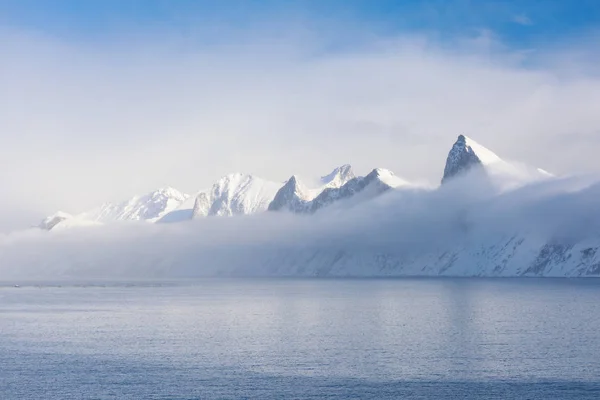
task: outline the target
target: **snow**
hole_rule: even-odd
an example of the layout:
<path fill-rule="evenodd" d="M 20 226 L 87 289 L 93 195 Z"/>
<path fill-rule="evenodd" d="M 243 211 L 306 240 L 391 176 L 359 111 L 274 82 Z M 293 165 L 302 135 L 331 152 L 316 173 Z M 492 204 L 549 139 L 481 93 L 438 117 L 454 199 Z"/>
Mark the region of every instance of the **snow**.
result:
<path fill-rule="evenodd" d="M 483 165 L 488 165 L 499 162 L 504 161 L 500 157 L 490 150 L 476 142 L 476 141 L 466 136 L 462 135 L 465 140 L 465 146 L 475 153 Z M 458 139 L 460 141 L 460 135 Z"/>
<path fill-rule="evenodd" d="M 480 169 L 487 174 L 496 176 L 503 180 L 503 184 L 506 189 L 513 189 L 518 186 L 530 182 L 550 178 L 554 175 L 540 168 L 534 168 L 522 163 L 513 161 L 508 161 L 501 158 L 495 153 L 472 139 L 464 135 L 459 135 L 456 141 L 449 152 L 443 174 L 442 183 L 446 183 L 450 179 L 463 174 L 469 171 Z"/>
<path fill-rule="evenodd" d="M 153 222 L 157 220 L 167 213 L 179 207 L 189 196 L 182 193 L 177 190 L 170 187 L 158 189 L 145 195 L 137 195 L 128 200 L 118 203 L 106 203 L 95 209 L 78 215 L 79 218 L 100 222 L 129 221 L 136 221 L 143 220 Z"/>
<path fill-rule="evenodd" d="M 358 179 L 349 163 L 335 168 L 332 172 L 313 181 L 312 186 L 307 186 L 296 176 L 291 177 L 287 182 L 283 184 L 243 173 L 234 173 L 224 176 L 214 183 L 210 189 L 200 191 L 194 196 L 188 196 L 170 187 L 159 189 L 143 196 L 136 196 L 126 201 L 118 203 L 107 203 L 97 208 L 75 216 L 79 220 L 106 223 L 121 221 L 141 221 L 164 223 L 176 223 L 207 216 L 224 216 L 245 215 L 259 213 L 271 208 L 272 210 L 283 209 L 295 212 L 313 212 L 340 199 L 346 198 L 363 189 L 363 185 L 354 186 L 356 181 L 344 189 L 345 185 Z M 384 185 L 383 189 L 405 186 L 409 183 L 394 175 L 391 171 L 379 168 L 376 177 Z M 314 202 L 324 191 L 328 191 L 327 195 Z M 274 201 L 279 192 L 279 200 Z M 382 191 L 377 189 L 374 195 Z M 283 205 L 277 207 L 278 202 Z"/>
<path fill-rule="evenodd" d="M 544 276 L 571 277 L 600 276 L 600 210 L 597 199 L 600 195 L 600 181 L 593 179 L 565 178 L 533 183 L 509 192 L 489 193 L 478 187 L 468 174 L 432 190 L 390 189 L 377 198 L 330 212 L 325 207 L 312 217 L 301 217 L 290 214 L 265 213 L 251 218 L 240 218 L 230 222 L 212 218 L 168 228 L 164 225 L 130 224 L 135 230 L 123 230 L 119 227 L 78 230 L 74 235 L 64 230 L 56 241 L 45 241 L 43 236 L 22 239 L 0 240 L 0 268 L 1 273 L 26 273 L 28 269 L 50 271 L 61 269 L 67 274 L 77 270 L 84 277 L 88 268 L 104 274 L 109 263 L 112 273 L 186 277 L 221 275 L 310 276 Z M 378 189 L 380 170 L 374 170 L 367 177 L 349 181 L 357 184 L 371 178 L 367 188 Z"/>
<path fill-rule="evenodd" d="M 407 181 L 397 176 L 391 171 L 387 169 L 381 168 L 376 168 L 375 170 L 378 177 L 380 181 L 392 188 L 397 188 L 405 186 L 409 186 L 412 184 Z"/>
<path fill-rule="evenodd" d="M 73 217 L 72 215 L 61 211 L 59 211 L 54 214 L 46 218 L 39 224 L 39 228 L 46 230 L 50 230 L 62 222 L 66 220 L 72 219 Z"/>
<path fill-rule="evenodd" d="M 345 164 L 336 168 L 330 173 L 320 178 L 322 185 L 321 190 L 328 187 L 340 187 L 350 180 L 356 176 L 350 164 Z"/>
<path fill-rule="evenodd" d="M 600 184 L 594 180 L 557 178 L 542 169 L 503 159 L 470 138 L 460 135 L 449 152 L 444 170 L 443 186 L 425 189 L 402 179 L 387 169 L 377 168 L 365 176 L 356 176 L 348 164 L 339 167 L 307 186 L 295 174 L 284 184 L 241 173 L 228 174 L 209 188 L 189 197 L 169 187 L 116 204 L 110 204 L 88 213 L 74 216 L 60 212 L 45 219 L 39 227 L 52 230 L 122 220 L 177 222 L 198 218 L 203 220 L 170 228 L 160 225 L 142 224 L 132 243 L 114 238 L 121 252 L 115 254 L 142 269 L 151 264 L 156 272 L 162 268 L 180 268 L 179 275 L 244 274 L 269 275 L 452 276 L 600 276 L 600 219 L 596 200 L 600 195 Z M 201 217 L 258 214 L 267 210 L 291 213 L 264 213 L 254 218 L 241 218 L 229 224 Z M 57 257 L 64 259 L 73 249 L 66 244 Z M 87 265 L 90 254 L 72 255 Z M 86 243 L 83 228 L 75 238 Z M 135 258 L 128 258 L 129 247 L 135 248 Z M 19 257 L 0 251 L 0 257 Z M 53 261 L 34 259 L 34 265 Z M 292 214 L 316 215 L 302 219 Z M 100 259 L 105 255 L 99 247 Z"/>
<path fill-rule="evenodd" d="M 54 232 L 55 231 L 59 231 L 64 229 L 81 228 L 97 226 L 101 226 L 104 224 L 97 221 L 93 221 L 75 217 L 74 218 L 66 219 L 57 224 L 50 229 Z"/>
<path fill-rule="evenodd" d="M 193 218 L 209 216 L 222 216 L 245 215 L 265 211 L 282 184 L 263 179 L 252 175 L 240 173 L 233 173 L 223 177 L 216 182 L 209 191 L 200 192 L 196 197 L 192 213 Z"/>
<path fill-rule="evenodd" d="M 364 177 L 356 177 L 348 164 L 335 169 L 331 174 L 322 178 L 323 186 L 315 189 L 308 189 L 294 176 L 282 187 L 269 207 L 269 211 L 287 211 L 295 213 L 313 213 L 343 200 L 344 206 L 349 206 L 361 201 L 366 201 L 388 190 L 410 185 L 407 181 L 400 178 L 387 169 L 377 168 Z M 355 197 L 355 201 L 351 203 L 347 201 L 352 197 Z M 357 193 L 361 193 L 361 197 L 356 197 Z"/>
<path fill-rule="evenodd" d="M 45 219 L 40 225 L 41 228 L 49 230 L 55 227 L 48 227 L 48 222 L 59 217 L 70 223 L 60 223 L 61 227 L 81 226 L 92 225 L 122 221 L 141 221 L 154 222 L 170 212 L 176 209 L 190 197 L 170 187 L 166 187 L 155 190 L 145 195 L 137 195 L 125 201 L 117 203 L 106 203 L 92 210 L 75 215 L 59 212 Z"/>

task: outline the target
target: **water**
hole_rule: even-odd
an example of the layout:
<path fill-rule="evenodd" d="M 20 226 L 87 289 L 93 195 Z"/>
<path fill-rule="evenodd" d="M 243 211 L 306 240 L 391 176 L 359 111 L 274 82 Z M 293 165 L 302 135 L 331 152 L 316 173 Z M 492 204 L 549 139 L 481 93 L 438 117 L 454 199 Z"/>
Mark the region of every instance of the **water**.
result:
<path fill-rule="evenodd" d="M 83 284 L 79 283 L 0 285 L 0 399 L 8 399 L 464 399 L 600 399 L 600 280 L 514 279 L 403 279 L 393 280 L 281 279 L 247 280 L 217 279 L 189 282 Z"/>

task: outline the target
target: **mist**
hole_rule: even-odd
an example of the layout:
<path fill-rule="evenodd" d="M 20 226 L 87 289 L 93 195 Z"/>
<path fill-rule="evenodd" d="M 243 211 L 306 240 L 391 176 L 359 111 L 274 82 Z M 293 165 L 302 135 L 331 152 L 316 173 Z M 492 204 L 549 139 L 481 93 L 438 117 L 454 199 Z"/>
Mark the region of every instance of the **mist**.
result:
<path fill-rule="evenodd" d="M 384 272 L 360 260 L 373 257 L 388 257 L 395 260 L 404 260 L 445 253 L 464 246 L 477 248 L 482 241 L 494 247 L 507 237 L 521 234 L 541 245 L 549 242 L 570 245 L 591 240 L 598 245 L 600 226 L 599 207 L 596 200 L 600 192 L 600 181 L 592 176 L 556 178 L 530 183 L 508 190 L 488 176 L 472 173 L 437 188 L 413 188 L 392 190 L 377 198 L 357 204 L 342 203 L 322 210 L 311 216 L 274 212 L 232 217 L 210 217 L 173 224 L 154 224 L 142 222 L 115 223 L 102 226 L 72 228 L 58 231 L 25 230 L 2 236 L 0 243 L 0 279 L 58 279 L 185 278 L 206 276 L 257 275 L 314 275 L 315 271 L 305 271 L 297 258 L 311 260 L 317 257 L 331 257 L 321 263 L 334 263 L 339 254 L 359 260 L 353 270 L 337 272 L 346 275 L 405 274 L 402 270 Z"/>
<path fill-rule="evenodd" d="M 527 52 L 508 48 L 489 32 L 439 42 L 434 33 L 360 37 L 359 45 L 325 51 L 334 41 L 328 33 L 292 24 L 285 36 L 257 30 L 244 40 L 245 31 L 209 44 L 159 32 L 90 46 L 37 32 L 9 29 L 0 30 L 0 133 L 3 143 L 0 156 L 7 167 L 0 171 L 3 194 L 3 232 L 35 224 L 42 216 L 61 210 L 76 214 L 107 201 L 117 201 L 167 185 L 191 194 L 210 186 L 217 178 L 232 172 L 252 173 L 270 180 L 283 181 L 293 174 L 317 177 L 344 163 L 351 163 L 360 174 L 381 166 L 410 181 L 438 183 L 446 152 L 457 134 L 467 133 L 508 159 L 517 159 L 559 174 L 600 173 L 595 159 L 598 143 L 600 80 L 586 65 L 594 65 L 593 42 L 561 43 Z M 575 68 L 565 61 L 581 54 L 589 56 Z"/>
<path fill-rule="evenodd" d="M 502 247 L 512 237 L 527 237 L 526 261 L 548 243 L 593 243 L 598 231 L 596 177 L 600 172 L 597 162 L 600 91 L 594 33 L 527 48 L 510 47 L 488 30 L 442 38 L 436 31 L 387 34 L 368 33 L 349 23 L 342 27 L 353 43 L 340 43 L 336 34 L 315 25 L 282 21 L 278 29 L 254 26 L 214 38 L 201 29 L 182 35 L 157 29 L 95 43 L 19 28 L 0 27 L 0 156 L 6 167 L 0 170 L 3 193 L 0 205 L 0 279 L 15 276 L 33 279 L 63 276 L 102 277 L 164 277 L 241 274 L 295 274 L 302 264 L 335 265 L 341 256 L 346 261 L 335 274 L 401 274 L 423 254 L 442 259 L 462 248 Z M 229 172 L 244 172 L 282 183 L 293 174 L 316 178 L 347 162 L 360 175 L 380 166 L 417 185 L 411 189 L 394 190 L 372 201 L 331 207 L 311 217 L 266 213 L 238 218 L 208 218 L 177 224 L 122 223 L 47 233 L 28 228 L 58 210 L 76 214 L 109 201 L 120 201 L 167 185 L 193 195 Z M 500 176 L 491 180 L 473 176 L 438 187 L 447 152 L 458 134 L 467 134 L 508 160 L 516 160 L 552 172 L 557 178 L 548 181 L 507 186 Z M 364 261 L 364 268 L 347 269 L 351 257 Z M 389 270 L 383 271 L 378 256 L 391 260 Z M 305 274 L 328 274 L 329 270 L 305 270 Z"/>

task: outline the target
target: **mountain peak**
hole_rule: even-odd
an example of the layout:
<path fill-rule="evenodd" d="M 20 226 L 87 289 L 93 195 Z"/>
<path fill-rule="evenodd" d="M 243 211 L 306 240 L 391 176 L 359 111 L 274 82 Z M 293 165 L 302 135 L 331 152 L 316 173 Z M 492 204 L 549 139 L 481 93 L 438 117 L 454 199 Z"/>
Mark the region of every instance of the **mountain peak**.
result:
<path fill-rule="evenodd" d="M 474 141 L 473 139 L 461 134 L 457 139 L 450 151 L 447 158 L 443 176 L 442 183 L 455 176 L 463 173 L 474 167 L 480 167 L 502 161 L 495 153 Z"/>
<path fill-rule="evenodd" d="M 254 175 L 237 172 L 223 176 L 213 185 L 211 189 L 204 191 L 198 193 L 191 211 L 191 217 L 196 218 L 210 216 L 228 216 L 249 214 L 266 210 L 269 204 L 274 197 L 281 183 L 268 181 Z M 184 212 L 181 216 L 188 215 Z M 185 207 L 189 207 L 188 203 Z"/>
<path fill-rule="evenodd" d="M 339 187 L 355 177 L 352 167 L 348 164 L 345 164 L 336 168 L 329 174 L 321 177 L 321 182 L 325 185 L 330 186 Z"/>
<path fill-rule="evenodd" d="M 267 210 L 272 211 L 287 210 L 296 212 L 299 210 L 303 210 L 307 201 L 309 200 L 308 190 L 302 185 L 297 176 L 293 175 L 278 191 L 269 205 Z"/>
<path fill-rule="evenodd" d="M 409 185 L 409 183 L 403 179 L 397 176 L 390 170 L 383 168 L 375 168 L 365 177 L 367 180 L 371 180 L 376 179 L 380 181 L 386 185 L 392 188 L 397 188 L 397 187 Z"/>
<path fill-rule="evenodd" d="M 296 187 L 299 183 L 298 177 L 296 175 L 292 175 L 284 185 L 284 186 L 291 187 Z"/>
<path fill-rule="evenodd" d="M 172 187 L 168 186 L 166 186 L 158 189 L 148 194 L 151 198 L 152 197 L 156 195 L 162 195 L 166 197 L 174 199 L 174 200 L 183 201 L 189 196 Z"/>
<path fill-rule="evenodd" d="M 63 221 L 74 217 L 70 214 L 65 212 L 59 211 L 54 214 L 46 218 L 39 224 L 39 228 L 46 230 L 50 230 Z"/>

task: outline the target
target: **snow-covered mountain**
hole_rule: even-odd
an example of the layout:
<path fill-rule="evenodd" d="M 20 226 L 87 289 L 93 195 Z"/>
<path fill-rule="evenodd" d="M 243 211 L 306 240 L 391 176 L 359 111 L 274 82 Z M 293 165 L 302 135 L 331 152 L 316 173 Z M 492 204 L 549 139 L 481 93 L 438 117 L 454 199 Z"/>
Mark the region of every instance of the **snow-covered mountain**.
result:
<path fill-rule="evenodd" d="M 245 215 L 265 211 L 281 187 L 282 183 L 267 180 L 248 174 L 234 173 L 225 176 L 218 180 L 210 189 L 200 191 L 194 196 L 189 196 L 169 187 L 157 190 L 142 196 L 136 196 L 126 201 L 118 203 L 106 203 L 95 209 L 76 215 L 60 212 L 50 216 L 40 223 L 39 227 L 46 230 L 54 229 L 55 227 L 80 226 L 121 221 L 143 221 L 165 223 L 179 222 L 207 216 L 222 216 Z M 349 165 L 343 165 L 317 180 L 316 187 L 307 190 L 310 197 L 315 197 L 325 189 L 339 187 L 354 177 L 352 169 Z"/>
<path fill-rule="evenodd" d="M 248 175 L 239 173 L 234 173 L 226 176 L 217 181 L 209 191 L 199 193 L 196 197 L 192 212 L 192 217 L 196 218 L 208 216 L 227 216 L 253 214 L 258 212 L 265 211 L 281 185 L 281 183 L 269 181 L 252 175 Z"/>
<path fill-rule="evenodd" d="M 320 178 L 321 185 L 316 188 L 321 190 L 329 188 L 339 188 L 352 179 L 356 177 L 350 164 L 345 164 L 341 166 L 336 168 L 330 173 Z"/>
<path fill-rule="evenodd" d="M 132 270 L 162 276 L 245 275 L 364 276 L 600 276 L 600 181 L 591 177 L 555 178 L 544 171 L 504 160 L 467 137 L 460 136 L 450 150 L 444 170 L 443 184 L 436 188 L 418 188 L 379 168 L 364 177 L 355 177 L 350 168 L 342 168 L 320 179 L 317 188 L 303 186 L 294 176 L 280 188 L 248 175 L 234 174 L 222 179 L 210 190 L 182 202 L 192 213 L 195 206 L 200 215 L 230 215 L 255 212 L 278 203 L 283 209 L 310 214 L 319 209 L 319 217 L 298 217 L 291 213 L 266 213 L 256 218 L 243 218 L 227 224 L 215 222 L 183 225 L 181 229 L 173 230 L 131 225 L 137 230 L 135 235 L 107 239 L 101 235 L 102 229 L 79 231 L 67 241 L 42 242 L 44 251 L 18 251 L 23 242 L 12 241 L 0 251 L 0 265 L 65 265 L 66 273 L 73 273 L 79 264 L 104 272 L 105 255 L 110 253 L 115 265 L 132 265 Z M 43 222 L 47 230 L 68 222 L 79 225 L 80 219 L 58 212 Z M 522 183 L 507 190 L 491 184 L 505 175 L 522 179 Z M 77 240 L 92 244 L 100 236 L 97 246 L 85 246 L 85 253 L 71 244 Z M 352 207 L 333 207 L 358 198 Z"/>
<path fill-rule="evenodd" d="M 334 179 L 330 180 L 322 187 L 316 190 L 308 189 L 293 175 L 278 192 L 269 206 L 269 211 L 287 211 L 295 213 L 313 213 L 336 202 L 354 197 L 361 193 L 361 200 L 366 200 L 376 196 L 390 189 L 409 185 L 409 183 L 394 175 L 391 171 L 379 168 L 373 170 L 366 177 L 356 177 L 351 171 L 350 166 L 346 165 L 335 170 L 345 172 L 343 176 L 337 175 Z M 331 174 L 326 177 L 335 176 Z"/>
<path fill-rule="evenodd" d="M 380 217 L 372 223 L 365 222 L 357 223 L 362 232 L 328 231 L 326 245 L 320 245 L 321 237 L 303 246 L 281 246 L 279 250 L 271 249 L 271 254 L 262 254 L 255 264 L 243 272 L 264 275 L 348 276 L 541 276 L 574 277 L 600 276 L 600 206 L 596 200 L 600 195 L 600 182 L 580 181 L 576 179 L 554 179 L 495 196 L 491 201 L 486 195 L 474 198 L 461 197 L 461 202 L 454 201 L 449 193 L 434 191 L 420 193 L 414 198 L 426 206 L 423 211 L 410 200 L 394 202 L 395 206 L 405 208 L 405 212 L 387 219 Z M 472 182 L 459 182 L 466 177 L 459 177 L 457 183 L 467 188 Z M 242 273 L 234 269 L 233 274 Z"/>
<path fill-rule="evenodd" d="M 16 244 L 5 248 L 0 254 L 0 265 L 17 265 L 34 268 L 40 265 L 60 266 L 60 274 L 85 276 L 88 271 L 80 266 L 104 273 L 106 262 L 105 254 L 110 254 L 113 266 L 126 266 L 131 269 L 113 269 L 114 273 L 162 277 L 190 277 L 219 275 L 244 276 L 540 276 L 575 277 L 600 276 L 600 182 L 575 179 L 552 179 L 490 197 L 486 195 L 462 196 L 462 190 L 453 190 L 453 184 L 460 189 L 472 186 L 473 182 L 465 175 L 436 190 L 397 191 L 377 198 L 376 202 L 365 202 L 345 213 L 323 213 L 320 218 L 299 218 L 291 214 L 280 216 L 275 213 L 266 213 L 259 218 L 241 219 L 226 230 L 213 230 L 215 224 L 190 224 L 178 231 L 156 230 L 150 235 L 118 237 L 111 242 L 105 238 L 82 251 L 71 243 L 77 238 L 84 244 L 97 239 L 91 233 L 79 232 L 61 247 L 43 247 L 45 251 L 18 251 Z"/>
<path fill-rule="evenodd" d="M 203 190 L 181 203 L 179 207 L 167 213 L 156 222 L 161 223 L 173 223 L 209 216 L 228 216 L 252 214 L 266 210 L 270 202 L 281 185 L 281 183 L 270 181 L 249 174 L 233 173 L 220 178 L 209 190 Z"/>
<path fill-rule="evenodd" d="M 388 170 L 380 168 L 376 168 L 364 177 L 356 177 L 348 181 L 339 188 L 331 187 L 324 189 L 317 197 L 310 201 L 309 212 L 313 213 L 336 202 L 342 201 L 346 201 L 352 198 L 355 202 L 365 201 L 377 196 L 389 190 L 405 186 L 412 186 L 408 182 L 398 177 Z"/>
<path fill-rule="evenodd" d="M 106 203 L 98 208 L 82 214 L 81 216 L 85 219 L 106 223 L 106 222 L 132 220 L 136 221 L 143 220 L 153 222 L 157 220 L 167 213 L 178 207 L 190 196 L 170 187 L 166 187 L 154 191 L 142 196 L 136 196 L 126 201 L 119 203 Z"/>
<path fill-rule="evenodd" d="M 160 189 L 142 196 L 136 196 L 121 203 L 106 203 L 95 209 L 76 215 L 59 213 L 49 217 L 38 226 L 44 229 L 52 229 L 56 226 L 79 226 L 91 223 L 106 223 L 120 221 L 179 222 L 207 216 L 229 216 L 255 213 L 265 211 L 288 211 L 295 213 L 311 214 L 335 203 L 344 204 L 356 203 L 373 198 L 391 188 L 412 186 L 386 169 L 376 169 L 364 177 L 357 177 L 350 165 L 345 164 L 316 180 L 307 179 L 301 180 L 296 174 L 283 184 L 247 174 L 237 173 L 227 175 L 218 180 L 210 189 L 200 191 L 194 196 L 189 196 L 169 187 Z M 523 183 L 552 176 L 545 171 L 502 159 L 493 152 L 464 135 L 460 135 L 449 152 L 443 174 L 442 184 L 468 171 L 479 170 L 486 175 L 503 176 L 503 185 L 513 188 Z"/>
<path fill-rule="evenodd" d="M 94 225 L 119 221 L 143 221 L 154 222 L 159 219 L 164 215 L 179 207 L 189 196 L 169 187 L 156 190 L 144 195 L 138 196 L 137 195 L 128 200 L 118 203 L 106 203 L 92 210 L 82 213 L 74 215 L 62 212 L 59 212 L 46 218 L 39 226 L 41 229 L 50 230 L 60 227 Z"/>
<path fill-rule="evenodd" d="M 309 181 L 307 185 L 297 175 L 293 175 L 279 190 L 268 207 L 268 211 L 289 211 L 295 213 L 303 213 L 310 212 L 311 206 L 311 201 L 317 197 L 326 190 L 331 189 L 338 189 L 356 177 L 352 168 L 348 163 L 336 168 L 330 173 L 322 177 L 315 182 Z"/>
<path fill-rule="evenodd" d="M 455 177 L 463 174 L 468 171 L 478 170 L 482 173 L 520 181 L 529 181 L 547 178 L 553 176 L 543 169 L 530 167 L 524 164 L 516 162 L 511 162 L 504 160 L 492 151 L 481 145 L 472 139 L 460 134 L 448 154 L 442 179 L 442 184 Z"/>
<path fill-rule="evenodd" d="M 246 215 L 266 211 L 278 192 L 283 188 L 281 183 L 270 181 L 251 175 L 239 173 L 233 173 L 220 178 L 209 190 L 200 191 L 195 197 L 193 203 L 189 200 L 185 202 L 177 209 L 165 215 L 159 222 L 175 222 L 209 216 L 223 216 Z M 319 178 L 315 186 L 311 188 L 302 187 L 303 194 L 299 196 L 307 199 L 315 197 L 327 188 L 338 188 L 355 177 L 350 165 L 342 165 L 323 177 Z M 292 184 L 297 178 L 293 177 L 286 185 Z"/>
<path fill-rule="evenodd" d="M 59 211 L 53 215 L 48 217 L 42 221 L 38 227 L 44 230 L 54 230 L 54 231 L 73 228 L 88 227 L 104 225 L 101 222 L 87 219 L 78 215 L 79 216 L 75 216 Z"/>
<path fill-rule="evenodd" d="M 59 211 L 54 214 L 47 217 L 39 224 L 39 228 L 46 230 L 50 230 L 59 224 L 66 220 L 70 220 L 74 217 L 72 215 L 61 211 Z"/>

